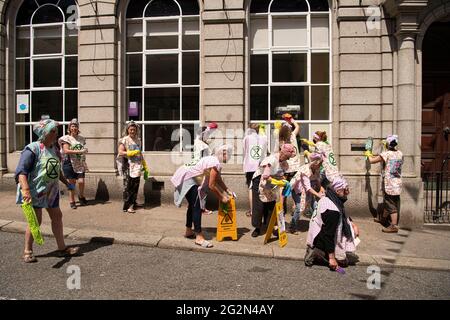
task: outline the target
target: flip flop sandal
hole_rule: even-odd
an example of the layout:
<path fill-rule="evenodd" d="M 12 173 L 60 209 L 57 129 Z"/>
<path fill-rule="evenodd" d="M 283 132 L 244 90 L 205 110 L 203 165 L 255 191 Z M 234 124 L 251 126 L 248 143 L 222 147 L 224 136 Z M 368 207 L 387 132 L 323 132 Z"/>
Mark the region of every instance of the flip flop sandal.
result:
<path fill-rule="evenodd" d="M 57 255 L 60 257 L 68 257 L 73 256 L 77 254 L 78 254 L 80 248 L 78 247 L 66 247 L 66 249 L 57 251 Z"/>
<path fill-rule="evenodd" d="M 26 263 L 32 263 L 37 262 L 37 260 L 35 256 L 33 255 L 33 251 L 24 251 L 23 260 Z"/>
<path fill-rule="evenodd" d="M 212 248 L 213 246 L 209 241 L 205 240 L 204 239 L 201 243 L 195 242 L 195 244 L 204 248 Z"/>
<path fill-rule="evenodd" d="M 130 208 L 126 211 L 129 213 L 133 213 L 133 214 L 137 212 L 133 209 L 131 208 Z"/>

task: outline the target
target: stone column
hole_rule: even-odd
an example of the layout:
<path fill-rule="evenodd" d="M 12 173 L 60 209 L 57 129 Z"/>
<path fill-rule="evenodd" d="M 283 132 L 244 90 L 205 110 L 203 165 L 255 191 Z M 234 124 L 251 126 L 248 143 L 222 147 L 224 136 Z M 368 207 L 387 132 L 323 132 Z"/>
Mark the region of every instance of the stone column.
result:
<path fill-rule="evenodd" d="M 85 1 L 80 6 L 81 28 L 79 34 L 79 75 L 78 82 L 79 92 L 78 111 L 82 134 L 86 137 L 89 151 L 87 157 L 90 173 L 95 174 L 100 174 L 104 173 L 111 174 L 115 173 L 115 159 L 117 135 L 116 129 L 117 109 L 117 36 L 116 32 L 117 22 L 114 3 L 109 3 L 99 7 L 92 6 L 90 2 Z"/>
<path fill-rule="evenodd" d="M 238 153 L 243 149 L 238 146 L 243 137 L 238 134 L 244 130 L 245 101 L 244 96 L 244 35 L 245 13 L 243 0 L 209 0 L 204 2 L 204 9 L 202 13 L 202 35 L 201 92 L 201 123 L 213 121 L 218 123 L 220 130 L 225 139 L 228 129 L 228 143 L 235 142 L 235 155 L 240 156 Z M 241 165 L 234 161 L 234 165 L 227 166 L 231 172 L 240 169 Z"/>
<path fill-rule="evenodd" d="M 422 181 L 420 177 L 420 153 L 421 127 L 417 125 L 417 108 L 421 108 L 417 100 L 416 91 L 416 67 L 415 32 L 400 32 L 397 35 L 398 44 L 397 45 L 397 67 L 396 71 L 397 75 L 397 95 L 396 116 L 397 132 L 399 136 L 399 147 L 404 156 L 404 161 L 402 169 L 403 191 L 401 195 L 400 227 L 409 227 L 420 224 L 423 220 L 423 210 L 424 206 Z"/>
<path fill-rule="evenodd" d="M 420 137 L 417 136 L 416 119 L 416 99 L 415 76 L 416 65 L 415 58 L 415 35 L 409 34 L 403 34 L 401 32 L 398 36 L 398 43 L 397 96 L 397 124 L 399 140 L 404 157 L 403 174 L 416 176 L 417 174 L 415 171 L 415 156 L 416 154 L 415 145 L 420 142 Z"/>

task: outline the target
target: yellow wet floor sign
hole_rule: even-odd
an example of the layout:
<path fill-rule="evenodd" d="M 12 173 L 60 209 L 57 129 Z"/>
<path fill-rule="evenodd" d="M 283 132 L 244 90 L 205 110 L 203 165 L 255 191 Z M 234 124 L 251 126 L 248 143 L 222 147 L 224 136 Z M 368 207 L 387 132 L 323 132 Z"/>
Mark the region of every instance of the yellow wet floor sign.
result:
<path fill-rule="evenodd" d="M 282 201 L 278 201 L 275 206 L 270 219 L 269 225 L 268 225 L 265 237 L 264 244 L 268 242 L 272 235 L 272 232 L 276 223 L 278 226 L 278 238 L 280 247 L 284 247 L 288 242 L 286 230 L 284 214 Z"/>
<path fill-rule="evenodd" d="M 229 237 L 233 240 L 237 240 L 237 229 L 236 218 L 235 199 L 231 197 L 230 202 L 226 203 L 219 202 L 218 222 L 217 227 L 217 233 L 216 237 L 217 241 L 222 241 L 224 238 Z"/>

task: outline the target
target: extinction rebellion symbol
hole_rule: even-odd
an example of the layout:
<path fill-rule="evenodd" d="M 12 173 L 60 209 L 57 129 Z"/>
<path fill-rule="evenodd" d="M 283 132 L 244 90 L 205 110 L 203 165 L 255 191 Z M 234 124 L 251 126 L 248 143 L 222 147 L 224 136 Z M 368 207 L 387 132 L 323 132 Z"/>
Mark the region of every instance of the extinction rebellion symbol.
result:
<path fill-rule="evenodd" d="M 49 158 L 46 164 L 46 173 L 48 178 L 53 179 L 57 179 L 59 176 L 59 162 L 57 159 L 53 158 Z"/>
<path fill-rule="evenodd" d="M 255 160 L 260 160 L 262 155 L 261 153 L 262 149 L 259 145 L 256 145 L 251 148 L 250 153 L 251 158 Z"/>

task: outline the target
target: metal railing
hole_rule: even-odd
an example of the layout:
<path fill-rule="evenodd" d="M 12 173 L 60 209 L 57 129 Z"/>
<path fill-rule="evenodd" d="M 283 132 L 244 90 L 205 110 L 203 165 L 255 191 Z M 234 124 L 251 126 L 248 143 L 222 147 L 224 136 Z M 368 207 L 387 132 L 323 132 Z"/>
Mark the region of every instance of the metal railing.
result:
<path fill-rule="evenodd" d="M 443 162 L 440 171 L 428 172 L 423 172 L 422 177 L 424 184 L 424 199 L 425 203 L 424 218 L 424 223 L 433 223 L 437 224 L 450 223 L 450 200 L 449 196 L 450 190 L 450 173 L 448 169 L 448 162 L 449 158 L 447 157 Z"/>

